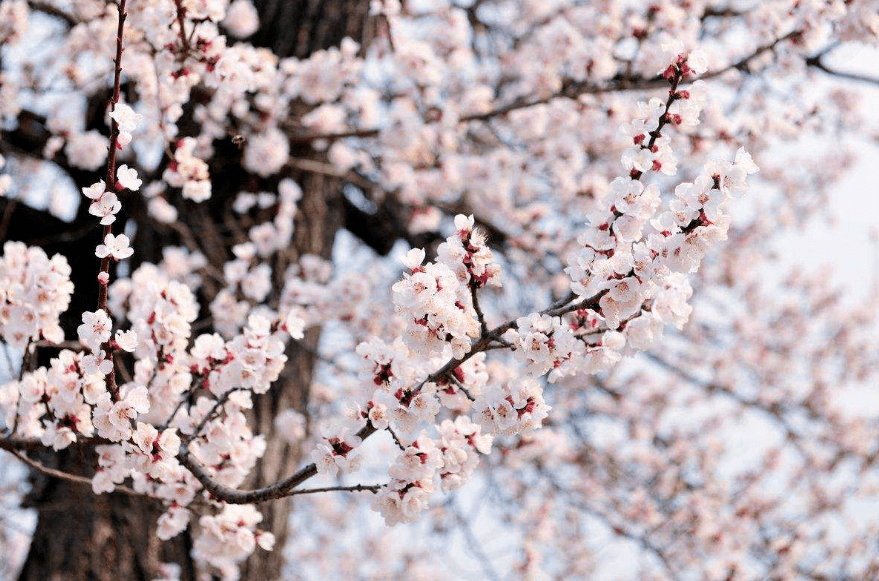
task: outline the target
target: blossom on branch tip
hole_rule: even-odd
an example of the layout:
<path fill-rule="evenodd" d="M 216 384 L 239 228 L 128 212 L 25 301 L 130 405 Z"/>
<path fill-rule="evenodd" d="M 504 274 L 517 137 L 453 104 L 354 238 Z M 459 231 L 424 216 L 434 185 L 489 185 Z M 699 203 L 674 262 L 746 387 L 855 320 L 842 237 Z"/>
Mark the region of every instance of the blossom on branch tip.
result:
<path fill-rule="evenodd" d="M 697 76 L 700 76 L 709 70 L 709 59 L 707 55 L 704 51 L 698 49 L 690 52 L 686 58 L 686 63 L 692 73 Z"/>
<path fill-rule="evenodd" d="M 291 337 L 298 340 L 304 338 L 305 321 L 301 316 L 302 313 L 295 309 L 291 309 L 284 322 L 284 328 Z"/>
<path fill-rule="evenodd" d="M 93 417 L 93 423 L 99 435 L 115 442 L 121 442 L 130 439 L 132 435 L 132 421 L 137 419 L 138 415 L 146 413 L 150 410 L 149 394 L 145 386 L 129 386 L 120 389 L 122 398 L 117 401 L 111 399 L 109 392 L 104 392 L 94 408 Z"/>
<path fill-rule="evenodd" d="M 479 398 L 473 403 L 473 422 L 481 426 L 483 434 L 507 436 L 528 432 L 541 427 L 551 408 L 545 403 L 540 385 L 536 380 L 529 377 L 509 381 L 501 385 L 493 385 Z"/>
<path fill-rule="evenodd" d="M 193 557 L 198 561 L 222 569 L 233 567 L 248 557 L 258 545 L 265 550 L 272 550 L 274 543 L 274 536 L 269 532 L 257 530 L 256 526 L 264 517 L 253 505 L 225 505 L 219 514 L 202 516 L 199 520 L 201 533 L 195 540 L 192 550 Z"/>
<path fill-rule="evenodd" d="M 229 5 L 226 11 L 226 16 L 222 23 L 224 27 L 233 36 L 237 38 L 245 38 L 250 36 L 258 30 L 259 26 L 259 15 L 251 0 L 233 0 Z"/>
<path fill-rule="evenodd" d="M 120 149 L 131 142 L 132 138 L 131 132 L 135 130 L 137 126 L 143 118 L 141 114 L 135 112 L 132 108 L 122 103 L 118 103 L 114 106 L 114 110 L 110 113 L 110 117 L 117 123 L 119 131 L 117 138 L 117 147 Z M 134 191 L 137 188 L 128 188 Z"/>
<path fill-rule="evenodd" d="M 419 267 L 423 263 L 425 256 L 425 251 L 420 248 L 414 248 L 409 250 L 403 258 L 402 263 L 411 270 L 414 270 Z"/>
<path fill-rule="evenodd" d="M 320 427 L 323 440 L 311 454 L 319 473 L 327 473 L 333 475 L 343 472 L 353 472 L 359 469 L 362 459 L 360 455 L 355 449 L 361 442 L 361 438 L 349 433 L 349 427 L 328 423 Z"/>
<path fill-rule="evenodd" d="M 532 313 L 531 315 L 517 319 L 517 329 L 511 329 L 504 334 L 504 339 L 512 344 L 512 348 L 517 357 L 526 363 L 528 372 L 534 375 L 541 375 L 550 371 L 549 380 L 554 381 L 572 369 L 568 363 L 582 349 L 582 345 L 576 340 L 568 325 L 563 324 L 560 318 Z"/>

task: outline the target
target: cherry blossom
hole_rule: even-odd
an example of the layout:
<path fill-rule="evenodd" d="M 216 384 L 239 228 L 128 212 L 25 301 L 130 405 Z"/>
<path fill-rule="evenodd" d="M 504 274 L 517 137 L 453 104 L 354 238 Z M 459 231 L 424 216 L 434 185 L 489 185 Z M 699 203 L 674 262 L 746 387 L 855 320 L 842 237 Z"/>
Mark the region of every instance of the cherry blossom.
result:
<path fill-rule="evenodd" d="M 71 270 L 64 256 L 56 255 L 50 259 L 43 250 L 14 242 L 6 242 L 3 246 L 3 253 L 0 257 L 0 294 L 3 298 L 0 308 L 0 333 L 6 343 L 22 350 L 27 343 L 42 337 L 53 342 L 63 341 L 63 332 L 59 325 L 59 315 L 67 309 L 74 289 L 70 279 Z"/>
<path fill-rule="evenodd" d="M 109 116 L 118 124 L 119 132 L 119 143 L 121 147 L 131 142 L 132 138 L 131 133 L 139 124 L 143 118 L 141 114 L 134 112 L 132 108 L 127 105 L 118 102 Z M 117 173 L 117 179 L 122 179 Z M 128 188 L 135 190 L 138 188 Z"/>
<path fill-rule="evenodd" d="M 115 332 L 114 340 L 118 346 L 125 351 L 132 352 L 136 349 L 138 343 L 136 331 L 132 330 L 123 331 L 119 330 Z"/>
<path fill-rule="evenodd" d="M 312 456 L 319 472 L 334 475 L 341 471 L 356 471 L 360 466 L 361 458 L 355 449 L 360 443 L 361 439 L 350 434 L 347 426 L 327 424 L 321 428 L 323 442 L 313 451 Z"/>
<path fill-rule="evenodd" d="M 139 190 L 142 182 L 137 176 L 137 172 L 136 170 L 125 165 L 121 165 L 117 170 L 116 176 L 117 182 L 123 188 L 133 191 Z"/>
<path fill-rule="evenodd" d="M 94 312 L 87 312 L 83 313 L 82 318 L 83 323 L 77 329 L 80 341 L 94 351 L 98 350 L 102 344 L 110 340 L 112 323 L 107 313 L 103 310 L 99 310 Z"/>
<path fill-rule="evenodd" d="M 108 256 L 117 261 L 130 257 L 135 252 L 129 245 L 129 240 L 127 236 L 123 234 L 115 236 L 111 234 L 107 234 L 104 240 L 104 244 L 97 245 L 95 253 L 98 258 L 103 258 Z"/>
<path fill-rule="evenodd" d="M 101 218 L 100 223 L 105 226 L 114 223 L 116 219 L 116 215 L 121 209 L 121 203 L 113 192 L 105 192 L 92 202 L 89 208 L 89 213 L 97 217 Z"/>

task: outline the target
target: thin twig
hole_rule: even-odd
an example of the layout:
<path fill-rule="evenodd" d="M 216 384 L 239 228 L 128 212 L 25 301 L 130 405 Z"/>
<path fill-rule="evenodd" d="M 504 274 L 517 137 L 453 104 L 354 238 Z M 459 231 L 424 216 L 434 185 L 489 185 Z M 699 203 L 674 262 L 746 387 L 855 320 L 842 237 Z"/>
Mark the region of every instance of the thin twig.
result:
<path fill-rule="evenodd" d="M 374 494 L 387 485 L 378 484 L 374 485 L 370 485 L 356 484 L 358 485 L 324 487 L 301 489 L 291 491 L 287 496 L 336 491 L 358 492 L 365 491 L 371 492 Z"/>
<path fill-rule="evenodd" d="M 485 552 L 481 543 L 474 533 L 470 525 L 470 521 L 464 518 L 458 510 L 453 500 L 452 503 L 452 511 L 461 530 L 466 540 L 468 549 L 472 552 L 475 559 L 479 564 L 486 578 L 495 581 L 500 581 L 500 577 L 493 567 L 491 560 Z"/>
<path fill-rule="evenodd" d="M 16 208 L 17 204 L 17 199 L 10 199 L 7 204 L 0 222 L 0 243 L 4 242 L 6 239 L 9 224 L 11 220 L 12 214 Z"/>
<path fill-rule="evenodd" d="M 53 5 L 48 2 L 29 0 L 28 3 L 28 7 L 32 10 L 56 17 L 65 22 L 70 27 L 75 26 L 81 22 L 74 16 Z"/>
<path fill-rule="evenodd" d="M 454 375 L 449 375 L 450 379 L 454 382 L 460 391 L 471 401 L 475 401 L 475 398 L 463 384 L 462 382 L 457 379 Z"/>
<path fill-rule="evenodd" d="M 183 52 L 183 56 L 181 60 L 185 59 L 189 51 L 189 40 L 186 35 L 185 30 L 185 21 L 184 21 L 186 9 L 182 4 L 182 0 L 174 0 L 176 9 L 176 18 L 179 28 L 179 35 Z"/>
<path fill-rule="evenodd" d="M 806 64 L 823 72 L 828 75 L 847 80 L 875 85 L 879 85 L 879 78 L 872 77 L 856 73 L 835 70 L 827 67 L 820 56 L 806 59 Z"/>
<path fill-rule="evenodd" d="M 121 81 L 124 24 L 127 17 L 126 6 L 126 0 L 120 0 L 118 8 L 118 19 L 116 43 L 116 51 L 114 63 L 114 81 L 113 92 L 109 102 L 111 116 L 119 102 Z M 106 178 L 106 187 L 111 190 L 116 191 L 116 164 L 120 133 L 118 122 L 111 117 L 111 127 Z M 108 299 L 109 269 L 111 256 L 109 254 L 101 259 L 98 290 L 98 310 L 104 310 L 109 317 Z M 115 365 L 112 365 L 107 376 L 107 387 L 114 401 L 119 399 L 115 373 Z M 108 341 L 101 348 L 107 353 L 109 361 L 113 362 L 115 349 L 113 342 Z M 112 223 L 104 226 L 102 240 L 112 234 Z"/>
<path fill-rule="evenodd" d="M 405 451 L 406 447 L 402 444 L 400 440 L 396 434 L 393 430 L 389 424 L 386 429 L 392 437 L 395 443 L 399 448 L 400 450 Z"/>
<path fill-rule="evenodd" d="M 92 486 L 92 479 L 86 477 L 65 472 L 48 467 L 30 458 L 21 452 L 14 450 L 6 450 L 31 468 L 42 474 L 67 481 L 85 485 Z M 126 486 L 116 485 L 114 491 L 122 492 L 129 495 L 143 497 L 158 501 L 163 501 L 159 498 L 145 493 L 138 492 Z"/>
<path fill-rule="evenodd" d="M 469 286 L 472 303 L 480 325 L 481 334 L 483 335 L 487 334 L 488 330 L 484 314 L 479 303 L 477 294 L 478 290 L 471 279 L 471 283 Z"/>

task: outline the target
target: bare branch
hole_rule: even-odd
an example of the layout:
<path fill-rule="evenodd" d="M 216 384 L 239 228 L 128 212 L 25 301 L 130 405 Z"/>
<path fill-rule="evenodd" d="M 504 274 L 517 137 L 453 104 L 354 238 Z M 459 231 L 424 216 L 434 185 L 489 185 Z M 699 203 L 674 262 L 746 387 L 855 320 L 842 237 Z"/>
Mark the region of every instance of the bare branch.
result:
<path fill-rule="evenodd" d="M 805 63 L 810 66 L 826 74 L 837 78 L 879 86 L 879 78 L 869 76 L 856 73 L 835 70 L 828 67 L 823 61 L 822 54 L 805 60 Z"/>
<path fill-rule="evenodd" d="M 292 490 L 287 496 L 337 491 L 358 492 L 368 491 L 374 494 L 387 485 L 378 484 L 374 485 L 370 485 L 356 484 L 358 485 L 324 487 Z"/>
<path fill-rule="evenodd" d="M 48 476 L 92 487 L 92 479 L 86 477 L 65 472 L 48 467 L 30 458 L 23 453 L 15 450 L 6 450 L 34 470 Z M 114 490 L 120 492 L 133 496 L 143 497 L 158 501 L 163 500 L 145 493 L 138 492 L 128 487 L 117 485 Z"/>
<path fill-rule="evenodd" d="M 57 18 L 63 21 L 67 26 L 72 27 L 80 23 L 80 20 L 71 14 L 47 2 L 33 0 L 29 0 L 28 5 L 31 10 L 43 13 Z"/>
<path fill-rule="evenodd" d="M 649 78 L 629 78 L 621 73 L 607 84 L 596 84 L 589 82 L 567 81 L 558 92 L 536 98 L 521 98 L 486 112 L 461 116 L 460 122 L 483 121 L 502 116 L 510 112 L 543 104 L 559 98 L 575 99 L 581 95 L 619 92 L 652 90 L 668 86 L 668 81 L 661 76 Z M 720 76 L 732 70 L 746 70 L 746 66 L 753 60 L 767 52 L 776 48 L 779 44 L 800 34 L 798 30 L 789 33 L 764 46 L 759 47 L 748 55 L 722 68 L 688 80 L 681 84 L 690 84 L 699 80 L 706 80 Z M 291 143 L 307 143 L 319 140 L 332 141 L 349 137 L 376 137 L 381 131 L 377 128 L 367 128 L 331 133 L 295 134 L 290 137 Z"/>

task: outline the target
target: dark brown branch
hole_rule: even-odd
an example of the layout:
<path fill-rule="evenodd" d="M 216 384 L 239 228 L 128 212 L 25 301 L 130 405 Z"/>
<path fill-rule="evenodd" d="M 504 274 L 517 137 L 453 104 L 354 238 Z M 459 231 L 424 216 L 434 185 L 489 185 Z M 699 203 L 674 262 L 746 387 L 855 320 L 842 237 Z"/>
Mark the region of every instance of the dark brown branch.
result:
<path fill-rule="evenodd" d="M 378 128 L 368 128 L 364 129 L 354 129 L 342 132 L 328 133 L 308 133 L 294 134 L 289 136 L 289 140 L 291 144 L 299 144 L 308 143 L 319 140 L 324 140 L 333 141 L 344 138 L 353 137 L 374 137 L 378 135 L 380 131 Z"/>
<path fill-rule="evenodd" d="M 743 16 L 743 12 L 727 7 L 722 8 L 714 7 L 706 7 L 701 18 L 703 21 L 710 18 L 733 18 Z"/>
<path fill-rule="evenodd" d="M 389 433 L 393 439 L 395 443 L 400 450 L 405 451 L 406 447 L 402 444 L 398 437 L 389 424 L 386 429 Z"/>
<path fill-rule="evenodd" d="M 35 0 L 29 0 L 28 3 L 29 8 L 34 11 L 43 13 L 57 18 L 63 21 L 68 27 L 72 27 L 80 23 L 80 20 L 67 12 L 49 3 Z"/>
<path fill-rule="evenodd" d="M 471 280 L 469 287 L 472 301 L 480 326 L 481 334 L 483 335 L 487 334 L 488 330 L 484 314 L 478 300 L 478 290 Z"/>
<path fill-rule="evenodd" d="M 290 476 L 270 486 L 252 490 L 237 490 L 215 482 L 199 463 L 190 456 L 187 446 L 183 445 L 177 459 L 190 471 L 209 493 L 219 500 L 232 504 L 247 504 L 263 502 L 293 495 L 294 488 L 317 474 L 317 469 L 314 463 L 309 464 Z M 367 424 L 357 432 L 356 436 L 364 440 L 377 431 L 368 421 Z"/>
<path fill-rule="evenodd" d="M 856 73 L 835 70 L 826 66 L 823 61 L 822 55 L 810 58 L 805 61 L 807 65 L 816 69 L 826 74 L 837 78 L 874 85 L 879 85 L 879 78 L 869 76 Z"/>
<path fill-rule="evenodd" d="M 119 101 L 121 80 L 124 24 L 127 17 L 126 6 L 127 0 L 120 0 L 118 8 L 118 18 L 116 44 L 116 50 L 114 62 L 114 79 L 113 92 L 108 104 L 111 115 Z M 119 147 L 119 126 L 116 119 L 111 118 L 111 122 L 108 159 L 106 177 L 106 187 L 114 192 L 117 188 L 116 171 L 117 154 Z M 101 259 L 98 281 L 98 309 L 104 310 L 109 317 L 108 298 L 109 270 L 111 258 L 109 254 Z M 115 365 L 113 365 L 107 376 L 107 388 L 114 400 L 118 399 Z M 114 355 L 115 351 L 114 343 L 109 341 L 102 346 L 110 361 L 115 361 Z M 103 239 L 112 234 L 112 224 L 106 224 L 103 230 Z"/>
<path fill-rule="evenodd" d="M 325 487 L 302 489 L 294 490 L 289 493 L 288 496 L 317 493 L 336 491 L 357 492 L 362 492 L 366 491 L 371 492 L 374 494 L 387 485 L 370 485 L 356 484 L 358 485 Z"/>
<path fill-rule="evenodd" d="M 47 447 L 39 440 L 14 437 L 6 437 L 4 438 L 0 438 L 0 449 L 10 452 L 33 450 L 41 450 Z"/>
<path fill-rule="evenodd" d="M 23 453 L 15 450 L 8 450 L 10 453 L 32 469 L 38 472 L 51 477 L 83 485 L 92 486 L 92 479 L 84 476 L 69 473 L 48 467 L 30 458 Z M 148 494 L 138 492 L 128 487 L 117 485 L 114 490 L 120 492 L 130 495 L 161 501 L 161 499 L 152 496 Z"/>
<path fill-rule="evenodd" d="M 125 9 L 127 0 L 120 0 L 116 44 L 116 51 L 114 63 L 114 83 L 112 96 L 109 102 L 110 113 L 112 113 L 119 101 L 121 78 L 121 65 L 123 49 L 123 41 L 124 23 L 127 17 Z M 116 119 L 111 119 L 111 127 L 106 178 L 106 187 L 111 190 L 116 190 L 116 163 L 118 147 L 119 127 Z M 106 281 L 99 284 L 98 308 L 103 309 L 109 314 L 107 306 L 107 285 Z M 108 255 L 101 260 L 101 273 L 109 273 L 110 256 Z M 104 237 L 112 233 L 112 224 L 104 226 Z M 111 370 L 110 378 L 114 377 Z"/>
<path fill-rule="evenodd" d="M 182 59 L 185 59 L 189 51 L 189 41 L 185 32 L 185 19 L 186 10 L 182 4 L 182 0 L 174 0 L 176 11 L 176 18 L 179 29 L 179 35 L 181 43 Z"/>

